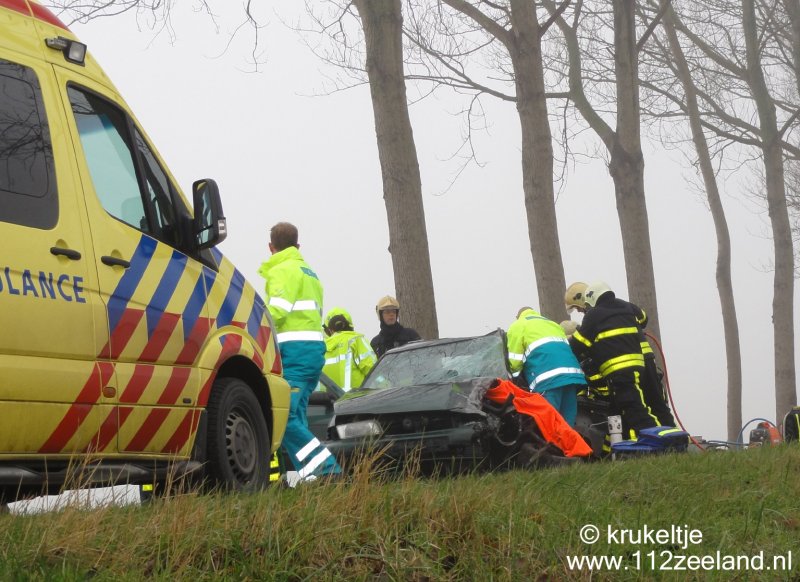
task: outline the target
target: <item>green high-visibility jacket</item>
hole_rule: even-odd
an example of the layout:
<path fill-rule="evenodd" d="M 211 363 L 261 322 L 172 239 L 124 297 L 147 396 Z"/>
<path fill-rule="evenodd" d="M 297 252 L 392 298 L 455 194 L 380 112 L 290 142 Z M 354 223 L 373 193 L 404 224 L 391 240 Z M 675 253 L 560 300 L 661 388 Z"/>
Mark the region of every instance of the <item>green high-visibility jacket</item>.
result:
<path fill-rule="evenodd" d="M 289 247 L 272 255 L 259 269 L 259 274 L 266 279 L 265 291 L 267 298 L 267 305 L 277 332 L 278 344 L 290 341 L 324 341 L 322 330 L 322 317 L 323 287 L 316 274 L 305 261 L 296 247 Z"/>
<path fill-rule="evenodd" d="M 377 361 L 377 356 L 364 336 L 354 331 L 342 331 L 334 334 L 326 339 L 326 360 L 323 372 L 327 375 L 345 391 L 359 387 L 368 373 Z"/>

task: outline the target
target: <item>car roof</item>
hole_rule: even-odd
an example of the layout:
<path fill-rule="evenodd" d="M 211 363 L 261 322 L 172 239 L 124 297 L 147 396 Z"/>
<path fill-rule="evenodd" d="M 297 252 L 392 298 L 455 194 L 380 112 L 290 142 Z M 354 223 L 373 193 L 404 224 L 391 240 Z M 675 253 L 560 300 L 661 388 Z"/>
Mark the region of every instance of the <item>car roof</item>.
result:
<path fill-rule="evenodd" d="M 502 339 L 505 339 L 505 332 L 500 327 L 488 333 L 480 335 L 449 338 L 442 338 L 431 340 L 419 340 L 410 342 L 404 345 L 387 351 L 386 354 L 393 354 L 413 350 L 434 346 L 472 340 L 492 335 L 496 335 Z"/>

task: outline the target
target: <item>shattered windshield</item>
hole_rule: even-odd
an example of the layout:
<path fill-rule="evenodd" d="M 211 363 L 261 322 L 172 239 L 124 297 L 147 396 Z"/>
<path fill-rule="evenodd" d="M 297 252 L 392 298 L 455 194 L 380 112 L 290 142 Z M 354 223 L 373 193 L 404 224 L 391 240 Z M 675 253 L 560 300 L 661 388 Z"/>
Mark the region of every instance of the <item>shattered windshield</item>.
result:
<path fill-rule="evenodd" d="M 379 362 L 363 384 L 361 388 L 374 390 L 437 383 L 466 381 L 478 377 L 508 377 L 503 340 L 502 336 L 495 333 L 484 336 L 454 341 L 386 354 Z"/>

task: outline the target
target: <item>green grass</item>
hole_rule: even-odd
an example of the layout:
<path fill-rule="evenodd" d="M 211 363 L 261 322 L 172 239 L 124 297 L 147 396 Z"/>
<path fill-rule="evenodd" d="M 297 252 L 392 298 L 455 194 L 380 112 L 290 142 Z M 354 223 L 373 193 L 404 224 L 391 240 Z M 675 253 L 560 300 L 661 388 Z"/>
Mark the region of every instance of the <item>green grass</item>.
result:
<path fill-rule="evenodd" d="M 526 472 L 522 471 L 434 480 L 406 478 L 387 483 L 376 482 L 364 474 L 347 483 L 305 486 L 296 490 L 274 489 L 255 495 L 185 495 L 144 506 L 113 507 L 85 510 L 73 507 L 40 515 L 0 515 L 0 579 L 9 580 L 251 579 L 256 580 L 614 580 L 639 579 L 800 580 L 800 447 L 783 446 L 742 451 L 663 456 Z M 636 572 L 633 551 L 658 553 L 670 548 L 656 544 L 608 544 L 604 539 L 592 546 L 581 542 L 578 533 L 585 524 L 630 529 L 684 525 L 702 531 L 703 543 L 673 552 L 697 556 L 714 553 L 752 555 L 763 550 L 769 565 L 773 555 L 792 553 L 792 572 L 713 571 L 653 572 L 646 563 Z M 625 555 L 628 571 L 574 571 L 567 568 L 567 555 Z"/>

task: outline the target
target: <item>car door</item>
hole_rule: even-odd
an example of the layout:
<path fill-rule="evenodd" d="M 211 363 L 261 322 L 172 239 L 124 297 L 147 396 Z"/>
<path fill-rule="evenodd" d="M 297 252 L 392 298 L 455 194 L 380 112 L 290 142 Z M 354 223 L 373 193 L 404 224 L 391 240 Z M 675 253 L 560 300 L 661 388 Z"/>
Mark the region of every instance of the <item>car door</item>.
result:
<path fill-rule="evenodd" d="M 103 305 L 96 291 L 97 280 L 91 243 L 85 227 L 85 214 L 72 156 L 72 148 L 63 131 L 65 119 L 56 88 L 52 68 L 38 60 L 4 48 L 0 42 L 0 233 L 3 248 L 0 259 L 0 453 L 36 453 L 69 455 L 86 451 L 115 453 L 117 442 L 104 439 L 109 432 L 114 435 L 116 423 L 112 365 L 96 362 L 96 356 L 108 338 Z"/>
<path fill-rule="evenodd" d="M 200 380 L 199 370 L 192 365 L 209 331 L 206 297 L 217 273 L 190 253 L 190 213 L 153 150 L 116 95 L 88 79 L 64 76 L 64 96 L 74 129 L 75 145 L 82 173 L 98 273 L 99 292 L 107 308 L 110 338 L 100 357 L 115 362 L 119 385 L 119 448 L 122 453 L 145 453 L 186 456 L 200 416 L 196 407 Z"/>

